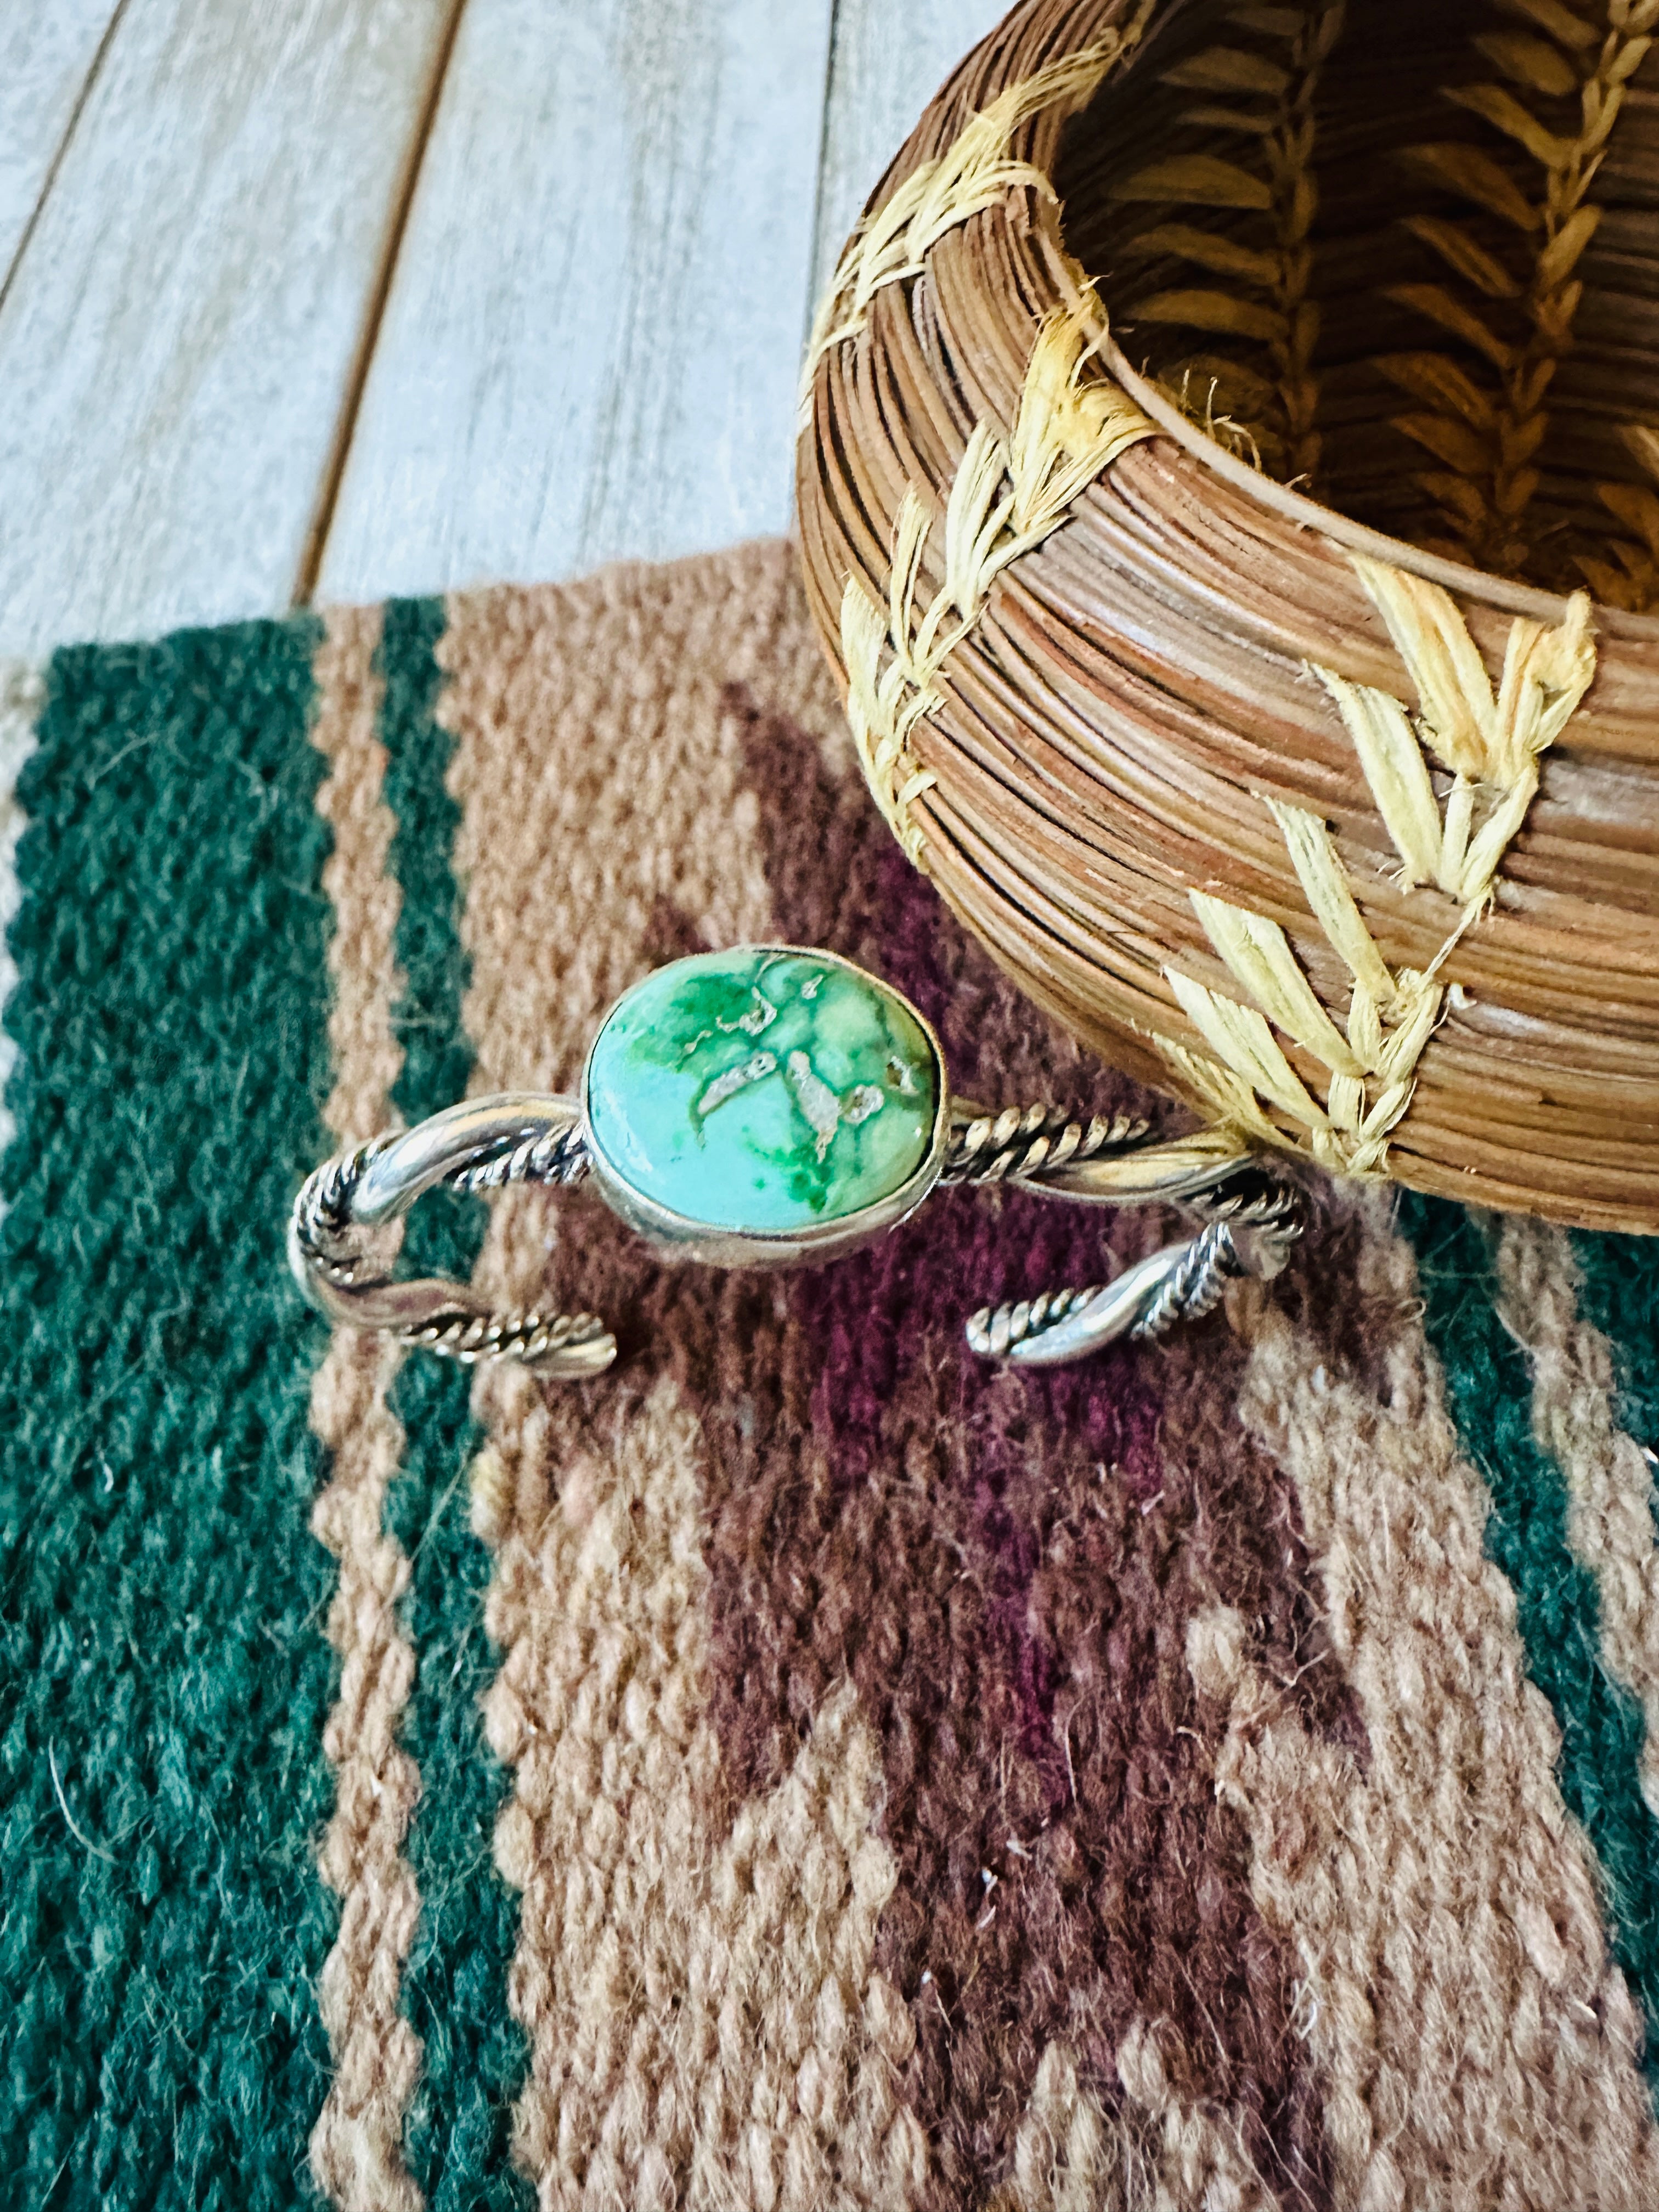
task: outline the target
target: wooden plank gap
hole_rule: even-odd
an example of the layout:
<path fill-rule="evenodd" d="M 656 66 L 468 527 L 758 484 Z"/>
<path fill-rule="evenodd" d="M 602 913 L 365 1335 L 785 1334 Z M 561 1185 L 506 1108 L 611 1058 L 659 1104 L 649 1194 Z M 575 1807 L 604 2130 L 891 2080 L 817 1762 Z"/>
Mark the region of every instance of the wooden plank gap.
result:
<path fill-rule="evenodd" d="M 825 228 L 830 218 L 825 185 L 830 148 L 837 47 L 842 31 L 845 0 L 832 0 L 829 39 L 827 42 L 815 186 L 812 245 L 805 323 L 802 333 L 802 356 L 810 342 L 819 298 L 817 277 L 826 255 Z M 841 240 L 836 240 L 835 250 L 838 254 Z"/>
<path fill-rule="evenodd" d="M 410 214 L 468 0 L 453 0 L 437 43 L 404 164 L 392 203 L 384 244 L 366 304 L 363 322 L 343 395 L 315 507 L 307 532 L 292 598 L 295 607 L 307 607 L 314 598 L 368 380 L 406 233 Z"/>
<path fill-rule="evenodd" d="M 129 1 L 117 0 L 95 50 L 44 176 L 41 185 L 0 284 L 0 313 L 3 309 L 88 100 L 99 77 Z"/>
<path fill-rule="evenodd" d="M 318 599 L 350 600 L 469 586 L 500 578 L 552 581 L 619 558 L 664 559 L 784 529 L 788 520 L 796 383 L 807 301 L 831 8 L 824 0 L 470 0 L 417 191 L 316 583 Z"/>
<path fill-rule="evenodd" d="M 129 0 L 0 319 L 0 511 L 24 526 L 0 534 L 0 649 L 33 654 L 65 640 L 156 635 L 179 625 L 274 615 L 289 606 L 411 145 L 453 0 Z M 113 0 L 52 0 L 91 13 L 78 66 L 60 77 L 51 119 L 26 170 L 11 165 L 13 199 L 0 268 L 26 218 Z"/>

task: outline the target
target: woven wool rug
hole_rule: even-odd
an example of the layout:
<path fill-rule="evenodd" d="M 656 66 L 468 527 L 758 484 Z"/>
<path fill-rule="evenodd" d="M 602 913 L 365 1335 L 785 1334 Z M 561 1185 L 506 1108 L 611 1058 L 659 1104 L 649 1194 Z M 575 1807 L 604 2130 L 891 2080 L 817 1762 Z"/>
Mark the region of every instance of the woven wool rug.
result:
<path fill-rule="evenodd" d="M 498 1298 L 601 1310 L 623 1340 L 617 1370 L 578 1387 L 394 1356 L 307 1313 L 283 1267 L 283 1218 L 303 1173 L 330 1150 L 477 1090 L 569 1087 L 601 1011 L 652 964 L 694 947 L 775 937 L 830 945 L 890 977 L 938 1025 L 964 1090 L 1115 1109 L 1131 1094 L 1029 1012 L 906 866 L 867 802 L 781 544 L 662 568 L 63 653 L 7 690 L 8 1112 L 0 1355 L 1 2196 L 19 2207 L 712 2208 L 1650 2207 L 1659 2203 L 1659 1612 L 1651 1448 L 1659 1438 L 1659 1249 L 1333 1188 L 1291 1271 L 1183 1335 L 1051 1373 L 999 1373 L 964 1349 L 965 1312 L 1138 1255 L 1172 1224 L 961 1190 L 865 1255 L 792 1278 L 666 1272 L 584 1194 L 427 1202 L 408 1239 L 418 1261 L 475 1270 Z"/>

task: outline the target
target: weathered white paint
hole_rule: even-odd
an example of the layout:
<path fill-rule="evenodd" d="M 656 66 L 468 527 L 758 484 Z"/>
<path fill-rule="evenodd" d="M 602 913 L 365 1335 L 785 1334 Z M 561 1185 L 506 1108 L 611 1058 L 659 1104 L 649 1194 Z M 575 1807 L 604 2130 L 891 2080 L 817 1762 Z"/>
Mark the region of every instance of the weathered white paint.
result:
<path fill-rule="evenodd" d="M 786 526 L 796 373 L 812 300 L 863 200 L 939 82 L 1000 12 L 994 0 L 466 0 L 428 143 L 417 144 L 455 0 L 56 0 L 0 14 L 0 276 L 26 240 L 0 318 L 0 653 L 283 609 L 342 440 L 346 457 L 323 556 L 319 596 L 373 598 L 502 576 L 558 577 L 616 556 L 663 557 Z M 419 178 L 383 316 L 374 322 L 386 250 L 416 160 Z M 374 349 L 354 421 L 354 367 L 366 338 Z"/>
<path fill-rule="evenodd" d="M 118 0 L 12 0 L 0 14 L 0 288 L 4 282 L 41 199 Z"/>
<path fill-rule="evenodd" d="M 795 382 L 809 294 L 832 0 L 468 0 L 422 168 L 325 550 L 318 596 L 341 599 L 433 589 L 498 577 L 559 578 L 616 556 L 665 557 L 784 528 L 788 515 Z"/>
<path fill-rule="evenodd" d="M 31 654 L 71 636 L 145 634 L 176 623 L 279 611 L 289 596 L 350 373 L 398 184 L 426 98 L 448 0 L 127 0 L 0 315 L 0 651 Z"/>

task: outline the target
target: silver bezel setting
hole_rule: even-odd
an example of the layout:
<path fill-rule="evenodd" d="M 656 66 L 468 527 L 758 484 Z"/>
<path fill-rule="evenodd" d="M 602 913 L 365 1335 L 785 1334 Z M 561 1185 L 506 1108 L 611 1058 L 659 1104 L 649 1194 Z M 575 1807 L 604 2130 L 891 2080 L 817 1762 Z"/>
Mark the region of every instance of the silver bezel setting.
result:
<path fill-rule="evenodd" d="M 902 1185 L 887 1197 L 835 1220 L 798 1231 L 744 1231 L 702 1223 L 679 1214 L 634 1188 L 610 1160 L 595 1137 L 590 1109 L 590 1079 L 594 1053 L 610 1020 L 631 990 L 612 1003 L 598 1025 L 584 1063 L 580 1092 L 584 1139 L 593 1180 L 611 1208 L 655 1249 L 672 1260 L 727 1267 L 782 1267 L 830 1261 L 867 1243 L 908 1218 L 933 1192 L 944 1166 L 950 1135 L 950 1091 L 944 1051 L 934 1029 L 902 992 L 849 959 L 819 947 L 771 943 L 733 948 L 747 952 L 808 958 L 836 965 L 900 1003 L 919 1027 L 933 1054 L 937 1079 L 936 1113 L 929 1150 Z"/>

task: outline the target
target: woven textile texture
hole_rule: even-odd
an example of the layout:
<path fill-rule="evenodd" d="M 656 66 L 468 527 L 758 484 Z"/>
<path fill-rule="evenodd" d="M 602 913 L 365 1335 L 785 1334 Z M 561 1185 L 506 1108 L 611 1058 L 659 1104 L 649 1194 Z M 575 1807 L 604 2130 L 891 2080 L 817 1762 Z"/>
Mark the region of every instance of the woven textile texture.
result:
<path fill-rule="evenodd" d="M 0 2203 L 30 2207 L 723 2211 L 1145 2212 L 1659 2205 L 1659 1248 L 1328 1186 L 1292 1269 L 1183 1335 L 1046 1374 L 1000 1373 L 965 1350 L 971 1307 L 1101 1274 L 1169 1237 L 1172 1221 L 957 1190 L 861 1256 L 790 1277 L 665 1271 L 586 1192 L 424 1202 L 405 1240 L 412 1261 L 472 1273 L 501 1302 L 602 1311 L 623 1346 L 611 1376 L 574 1387 L 395 1354 L 309 1314 L 282 1265 L 285 1209 L 325 1152 L 477 1091 L 568 1088 L 610 1000 L 665 957 L 750 939 L 825 944 L 890 978 L 938 1025 L 963 1092 L 1106 1110 L 1137 1099 L 1028 1010 L 908 868 L 867 799 L 781 544 L 670 566 L 64 653 L 0 680 L 0 989 L 9 1069 L 0 1166 Z"/>

